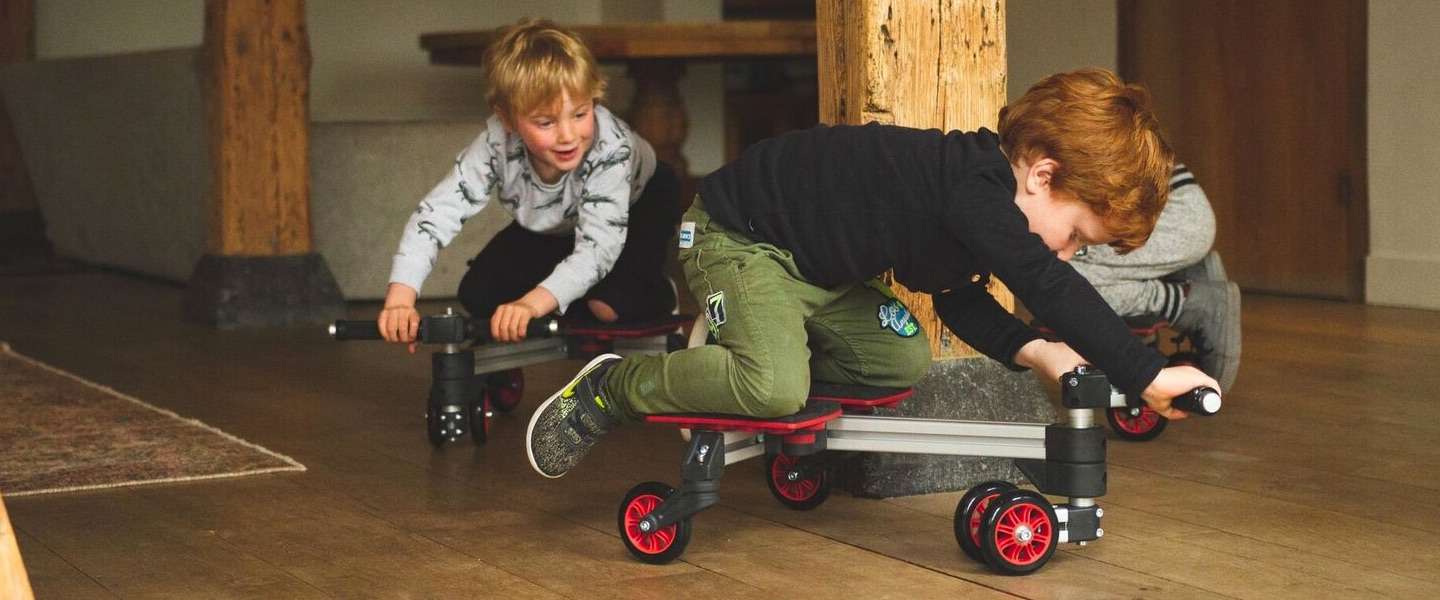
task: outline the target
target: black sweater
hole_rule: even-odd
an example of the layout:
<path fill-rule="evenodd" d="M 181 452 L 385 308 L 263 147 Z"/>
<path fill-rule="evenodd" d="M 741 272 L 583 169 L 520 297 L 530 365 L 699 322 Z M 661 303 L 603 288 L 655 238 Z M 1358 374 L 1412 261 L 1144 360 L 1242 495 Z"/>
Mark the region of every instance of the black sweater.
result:
<path fill-rule="evenodd" d="M 801 272 L 813 283 L 826 288 L 867 280 L 892 268 L 896 279 L 912 290 L 932 294 L 936 310 L 945 325 L 982 353 L 1013 368 L 1016 351 L 1039 336 L 999 305 L 984 288 L 991 273 L 1000 278 L 1027 307 L 1092 363 L 1106 372 L 1112 384 L 1129 393 L 1140 393 L 1166 363 L 1160 355 L 1138 341 L 1086 280 L 1028 231 L 1028 222 L 1015 203 L 1016 184 L 1010 164 L 999 148 L 998 135 L 984 129 L 973 133 L 924 130 L 872 124 L 864 126 L 820 126 L 762 141 L 745 150 L 741 157 L 701 180 L 700 194 L 711 217 L 726 228 L 791 251 Z"/>

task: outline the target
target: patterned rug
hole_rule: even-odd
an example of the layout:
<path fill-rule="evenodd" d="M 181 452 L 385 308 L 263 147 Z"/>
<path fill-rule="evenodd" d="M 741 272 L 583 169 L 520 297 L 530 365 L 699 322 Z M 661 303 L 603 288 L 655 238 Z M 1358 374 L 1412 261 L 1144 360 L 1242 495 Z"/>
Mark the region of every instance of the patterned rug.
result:
<path fill-rule="evenodd" d="M 0 493 L 10 497 L 157 483 L 192 481 L 287 471 L 305 471 L 305 467 L 292 459 L 240 439 L 195 420 L 185 418 L 19 354 L 0 341 Z"/>

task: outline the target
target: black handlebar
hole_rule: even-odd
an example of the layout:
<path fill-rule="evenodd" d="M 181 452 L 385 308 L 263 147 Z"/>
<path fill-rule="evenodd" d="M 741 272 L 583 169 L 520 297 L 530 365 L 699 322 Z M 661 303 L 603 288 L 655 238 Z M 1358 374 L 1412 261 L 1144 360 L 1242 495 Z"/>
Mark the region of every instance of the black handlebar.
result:
<path fill-rule="evenodd" d="M 1189 392 L 1173 399 L 1171 406 L 1188 413 L 1203 416 L 1210 416 L 1216 414 L 1220 410 L 1222 403 L 1221 394 L 1216 390 L 1209 387 L 1197 387 Z"/>
<path fill-rule="evenodd" d="M 462 315 L 445 314 L 422 317 L 416 341 L 425 344 L 443 344 L 475 341 L 486 343 L 491 341 L 489 320 L 471 319 Z M 337 320 L 328 327 L 329 334 L 337 341 L 356 340 L 382 340 L 376 320 Z M 527 337 L 548 337 L 561 333 L 558 320 L 549 317 L 531 320 L 526 329 Z"/>

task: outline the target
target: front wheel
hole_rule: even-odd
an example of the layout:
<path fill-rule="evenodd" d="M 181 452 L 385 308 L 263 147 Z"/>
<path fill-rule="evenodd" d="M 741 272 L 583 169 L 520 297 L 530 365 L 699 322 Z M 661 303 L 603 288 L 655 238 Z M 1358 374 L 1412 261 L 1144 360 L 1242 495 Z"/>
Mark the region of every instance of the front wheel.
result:
<path fill-rule="evenodd" d="M 995 497 L 982 514 L 980 529 L 980 547 L 986 563 L 997 572 L 1008 575 L 1023 575 L 1032 573 L 1044 566 L 1053 555 L 1058 544 L 1057 518 L 1051 504 L 1041 494 L 1028 490 L 1012 490 Z"/>
<path fill-rule="evenodd" d="M 688 517 L 676 523 L 649 532 L 642 530 L 641 521 L 675 493 L 675 489 L 663 483 L 651 481 L 636 485 L 628 492 L 620 505 L 617 517 L 617 524 L 621 540 L 632 556 L 644 562 L 652 564 L 667 564 L 683 553 L 691 537 L 691 519 Z"/>
<path fill-rule="evenodd" d="M 1009 481 L 993 480 L 980 483 L 972 487 L 958 502 L 953 521 L 953 528 L 956 539 L 964 553 L 976 562 L 986 562 L 981 553 L 979 537 L 981 517 L 990 502 L 1003 492 L 1016 489 L 1015 485 Z"/>
<path fill-rule="evenodd" d="M 447 442 L 453 442 L 464 436 L 466 424 L 466 408 L 462 406 L 444 406 L 429 402 L 426 414 L 428 438 L 432 445 L 439 449 Z"/>

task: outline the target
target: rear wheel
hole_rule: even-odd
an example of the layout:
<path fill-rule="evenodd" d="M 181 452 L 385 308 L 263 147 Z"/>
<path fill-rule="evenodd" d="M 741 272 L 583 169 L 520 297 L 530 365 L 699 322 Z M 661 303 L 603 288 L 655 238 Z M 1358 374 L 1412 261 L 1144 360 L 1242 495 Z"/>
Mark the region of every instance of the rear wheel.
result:
<path fill-rule="evenodd" d="M 472 407 L 470 413 L 471 433 L 474 444 L 481 447 L 487 443 L 490 424 L 493 412 L 490 389 L 482 390 L 478 400 Z"/>
<path fill-rule="evenodd" d="M 789 508 L 796 510 L 811 510 L 824 503 L 830 494 L 833 483 L 828 467 L 819 456 L 793 457 L 782 453 L 768 457 L 766 470 L 768 487 L 777 500 Z"/>
<path fill-rule="evenodd" d="M 1111 408 L 1105 411 L 1107 420 L 1115 433 L 1122 439 L 1129 441 L 1146 441 L 1154 439 L 1161 434 L 1168 424 L 1168 420 L 1158 414 L 1147 406 L 1140 407 L 1121 407 Z"/>
<path fill-rule="evenodd" d="M 519 368 L 489 374 L 486 378 L 485 388 L 489 395 L 492 410 L 501 413 L 508 413 L 519 404 L 523 397 L 525 382 L 523 371 Z"/>

